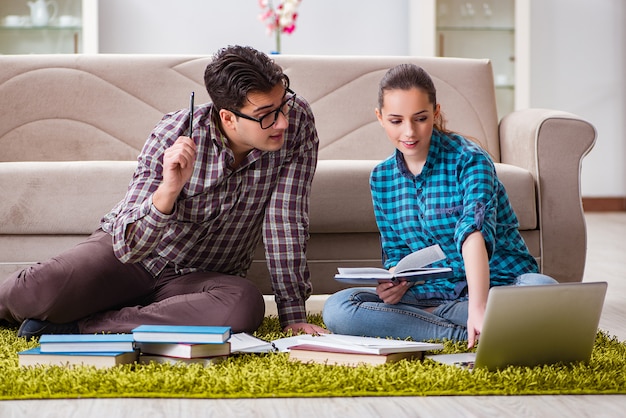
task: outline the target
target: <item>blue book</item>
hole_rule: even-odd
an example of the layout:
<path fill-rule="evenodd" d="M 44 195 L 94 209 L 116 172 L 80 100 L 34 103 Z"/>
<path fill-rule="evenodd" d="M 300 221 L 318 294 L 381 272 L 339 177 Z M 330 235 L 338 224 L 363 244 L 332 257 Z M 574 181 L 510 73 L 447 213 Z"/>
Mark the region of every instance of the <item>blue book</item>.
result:
<path fill-rule="evenodd" d="M 227 326 L 190 326 L 168 325 L 142 325 L 132 330 L 134 338 L 136 342 L 157 342 L 180 343 L 221 343 L 225 342 L 230 338 L 231 328 Z"/>
<path fill-rule="evenodd" d="M 42 353 L 82 352 L 130 352 L 135 350 L 133 334 L 45 334 L 41 336 L 39 341 Z"/>
<path fill-rule="evenodd" d="M 92 366 L 99 368 L 110 367 L 120 364 L 136 363 L 139 354 L 135 351 L 129 352 L 85 352 L 41 353 L 40 346 L 32 349 L 22 351 L 18 353 L 19 366 L 39 366 L 44 365 L 71 366 L 75 365 Z"/>

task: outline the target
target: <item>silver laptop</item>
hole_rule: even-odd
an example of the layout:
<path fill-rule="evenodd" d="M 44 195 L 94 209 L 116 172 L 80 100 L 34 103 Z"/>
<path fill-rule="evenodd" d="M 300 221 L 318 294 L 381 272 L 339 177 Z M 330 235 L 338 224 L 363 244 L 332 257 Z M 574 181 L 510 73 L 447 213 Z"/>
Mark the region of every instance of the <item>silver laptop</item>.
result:
<path fill-rule="evenodd" d="M 483 367 L 493 371 L 510 365 L 531 366 L 547 364 L 589 361 L 594 344 L 607 287 L 607 282 L 585 282 L 535 286 L 504 286 L 492 288 L 489 294 L 482 331 L 475 353 L 430 355 L 426 357 L 441 362 L 467 368 Z"/>

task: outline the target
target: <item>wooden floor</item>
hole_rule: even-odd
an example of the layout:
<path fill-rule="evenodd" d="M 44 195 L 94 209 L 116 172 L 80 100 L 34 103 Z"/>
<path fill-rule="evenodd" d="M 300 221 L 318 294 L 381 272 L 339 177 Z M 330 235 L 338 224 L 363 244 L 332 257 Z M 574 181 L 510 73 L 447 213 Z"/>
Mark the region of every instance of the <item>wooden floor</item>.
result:
<path fill-rule="evenodd" d="M 4 401 L 0 402 L 0 417 L 100 417 L 104 418 L 125 417 L 273 417 L 281 418 L 300 417 L 357 417 L 361 418 L 376 417 L 500 417 L 504 416 L 527 417 L 622 417 L 626 408 L 626 395 L 608 395 L 586 396 L 554 396 L 414 397 L 364 398 L 342 398 L 195 400 L 173 399 L 104 399 Z M 626 340 L 626 238 L 626 213 L 587 213 L 588 239 L 588 250 L 586 272 L 583 281 L 607 281 L 609 285 L 600 327 L 621 340 Z"/>

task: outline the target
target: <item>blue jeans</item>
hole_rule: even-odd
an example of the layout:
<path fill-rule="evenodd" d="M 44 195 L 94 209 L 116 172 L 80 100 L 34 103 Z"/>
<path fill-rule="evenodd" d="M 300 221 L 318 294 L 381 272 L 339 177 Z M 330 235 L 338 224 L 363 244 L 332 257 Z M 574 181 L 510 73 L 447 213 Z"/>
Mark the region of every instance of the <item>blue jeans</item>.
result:
<path fill-rule="evenodd" d="M 326 302 L 323 309 L 323 321 L 331 332 L 340 334 L 398 338 L 403 339 L 410 337 L 417 341 L 436 340 L 467 340 L 468 301 L 467 297 L 456 300 L 418 300 L 408 291 L 398 304 L 386 304 L 378 296 L 374 288 L 348 288 L 331 295 Z M 554 284 L 558 282 L 551 277 L 538 273 L 530 273 L 519 276 L 513 285 L 534 285 Z M 424 309 L 435 307 L 431 312 Z"/>

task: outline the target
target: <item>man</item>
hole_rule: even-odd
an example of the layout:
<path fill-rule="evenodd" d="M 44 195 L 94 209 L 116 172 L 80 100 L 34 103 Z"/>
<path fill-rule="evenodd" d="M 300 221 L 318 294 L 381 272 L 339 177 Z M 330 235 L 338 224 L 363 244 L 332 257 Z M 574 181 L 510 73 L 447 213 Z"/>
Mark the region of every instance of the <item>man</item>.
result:
<path fill-rule="evenodd" d="M 265 304 L 260 291 L 244 277 L 251 263 L 254 250 L 262 236 L 281 323 L 286 331 L 325 332 L 321 327 L 306 323 L 305 302 L 311 291 L 305 252 L 308 233 L 308 207 L 311 184 L 317 161 L 318 138 L 309 104 L 289 89 L 289 80 L 280 67 L 265 55 L 249 47 L 232 46 L 219 51 L 205 70 L 205 85 L 213 102 L 196 107 L 192 119 L 186 109 L 166 115 L 152 132 L 138 158 L 138 165 L 126 195 L 101 221 L 101 227 L 84 242 L 52 259 L 14 274 L 0 286 L 0 319 L 21 325 L 17 335 L 30 338 L 46 333 L 66 333 L 129 332 L 139 324 L 229 325 L 236 332 L 253 332 L 263 320 Z"/>

